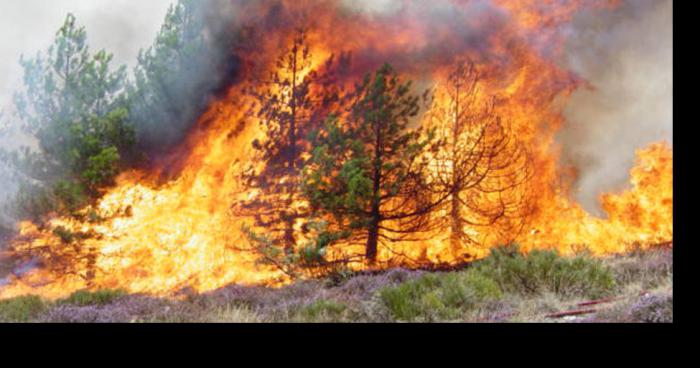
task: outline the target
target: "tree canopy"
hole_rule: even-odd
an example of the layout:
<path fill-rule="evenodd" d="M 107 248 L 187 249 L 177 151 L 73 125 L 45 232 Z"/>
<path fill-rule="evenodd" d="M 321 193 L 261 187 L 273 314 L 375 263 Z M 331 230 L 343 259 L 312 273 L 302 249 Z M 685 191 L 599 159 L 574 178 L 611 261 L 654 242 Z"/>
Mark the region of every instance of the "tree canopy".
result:
<path fill-rule="evenodd" d="M 429 163 L 420 156 L 432 139 L 432 134 L 421 134 L 421 128 L 411 129 L 409 125 L 418 115 L 421 107 L 421 96 L 412 93 L 412 83 L 403 81 L 389 65 L 385 65 L 373 74 L 369 74 L 356 86 L 351 98 L 353 102 L 348 114 L 331 117 L 324 128 L 316 132 L 314 139 L 314 151 L 304 171 L 303 190 L 316 214 L 333 219 L 332 226 L 320 237 L 333 240 L 319 243 L 321 247 L 329 246 L 339 240 L 359 240 L 365 243 L 366 259 L 370 262 L 377 261 L 378 245 L 403 240 L 421 231 L 427 224 L 425 220 L 431 211 L 442 200 L 424 197 L 424 171 Z M 427 101 L 427 92 L 422 98 Z"/>
<path fill-rule="evenodd" d="M 26 201 L 19 200 L 20 212 L 31 215 L 38 215 L 49 210 L 70 211 L 82 206 L 99 193 L 100 189 L 111 184 L 121 165 L 125 165 L 132 155 L 135 138 L 124 96 L 126 77 L 126 67 L 112 68 L 112 54 L 102 50 L 92 53 L 87 43 L 87 33 L 83 27 L 78 26 L 74 16 L 70 13 L 57 33 L 53 44 L 43 53 L 39 53 L 33 58 L 21 58 L 21 64 L 24 70 L 24 89 L 15 95 L 16 105 L 23 130 L 35 139 L 37 147 L 25 147 L 17 152 L 4 154 L 25 179 L 23 189 Z"/>

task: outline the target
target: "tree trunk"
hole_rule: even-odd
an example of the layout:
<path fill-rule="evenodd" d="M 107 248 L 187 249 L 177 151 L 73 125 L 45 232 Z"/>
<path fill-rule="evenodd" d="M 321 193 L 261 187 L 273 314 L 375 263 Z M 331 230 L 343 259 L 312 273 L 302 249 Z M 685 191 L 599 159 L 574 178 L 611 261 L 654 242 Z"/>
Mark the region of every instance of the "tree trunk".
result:
<path fill-rule="evenodd" d="M 374 161 L 373 184 L 373 193 L 371 215 L 368 234 L 368 239 L 366 247 L 366 257 L 369 263 L 376 264 L 379 233 L 380 217 L 381 201 L 380 197 L 381 191 L 381 176 L 382 154 L 382 139 L 381 122 L 375 122 L 375 148 Z"/>
<path fill-rule="evenodd" d="M 463 225 L 461 215 L 461 204 L 459 200 L 459 196 L 462 183 L 460 184 L 461 176 L 458 171 L 460 156 L 459 147 L 458 149 L 461 129 L 460 108 L 460 93 L 461 87 L 460 83 L 456 83 L 454 101 L 455 105 L 452 130 L 452 163 L 453 163 L 451 183 L 452 187 L 451 210 L 450 216 L 451 224 L 451 232 L 450 241 L 453 254 L 456 255 L 460 252 L 463 230 Z"/>
<path fill-rule="evenodd" d="M 287 255 L 293 253 L 296 242 L 294 235 L 294 220 L 293 216 L 289 216 L 289 217 L 286 221 L 286 225 L 284 235 L 284 239 L 285 251 Z"/>
<path fill-rule="evenodd" d="M 379 228 L 380 221 L 379 214 L 379 207 L 377 203 L 373 209 L 373 213 L 369 228 L 369 233 L 367 242 L 366 247 L 366 258 L 370 264 L 376 264 L 378 250 Z"/>
<path fill-rule="evenodd" d="M 94 286 L 94 281 L 96 274 L 96 269 L 97 253 L 95 247 L 91 246 L 88 249 L 87 264 L 86 281 L 88 289 L 92 289 Z"/>
<path fill-rule="evenodd" d="M 291 113 L 288 134 L 289 145 L 288 158 L 288 172 L 290 182 L 294 182 L 294 178 L 297 174 L 295 165 L 297 156 L 296 141 L 297 119 L 297 103 L 296 99 L 297 77 L 297 65 L 298 49 L 296 43 L 293 48 L 292 73 L 292 84 L 291 82 L 292 94 L 290 103 Z M 293 204 L 295 190 L 293 186 L 289 186 L 288 209 L 288 215 L 286 221 L 286 225 L 284 237 L 285 247 L 286 254 L 291 254 L 294 250 L 295 245 L 294 230 L 295 220 L 291 209 Z"/>
<path fill-rule="evenodd" d="M 458 254 L 462 246 L 462 238 L 463 226 L 461 218 L 460 209 L 460 204 L 459 199 L 457 193 L 452 194 L 451 209 L 450 217 L 451 225 L 451 230 L 450 241 L 452 250 L 455 255 Z"/>

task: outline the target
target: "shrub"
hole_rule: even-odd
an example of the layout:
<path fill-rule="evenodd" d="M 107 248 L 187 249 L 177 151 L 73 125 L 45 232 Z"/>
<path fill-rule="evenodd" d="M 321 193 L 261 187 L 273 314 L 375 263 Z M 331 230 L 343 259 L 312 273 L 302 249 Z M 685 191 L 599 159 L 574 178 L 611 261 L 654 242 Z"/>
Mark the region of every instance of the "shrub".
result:
<path fill-rule="evenodd" d="M 306 322 L 312 322 L 322 320 L 339 320 L 347 309 L 347 308 L 344 304 L 334 301 L 320 299 L 302 308 L 299 314 Z"/>
<path fill-rule="evenodd" d="M 492 280 L 471 272 L 464 272 L 460 273 L 436 274 L 427 274 L 415 280 L 393 287 L 382 288 L 379 293 L 380 297 L 396 319 L 405 321 L 424 320 L 454 320 L 464 316 L 465 312 L 475 307 L 478 302 L 485 300 L 499 297 L 501 293 L 496 283 Z"/>
<path fill-rule="evenodd" d="M 93 292 L 85 290 L 75 292 L 67 298 L 60 301 L 59 304 L 69 304 L 81 306 L 102 305 L 110 304 L 112 302 L 116 299 L 125 296 L 127 293 L 123 290 L 119 289 L 117 290 L 101 290 Z"/>
<path fill-rule="evenodd" d="M 472 288 L 480 299 L 489 300 L 496 300 L 501 298 L 503 294 L 501 289 L 496 281 L 478 272 L 471 270 L 464 272 L 464 282 Z"/>
<path fill-rule="evenodd" d="M 476 266 L 473 271 L 493 280 L 499 285 L 502 291 L 524 294 L 538 294 L 549 292 L 564 296 L 581 296 L 593 298 L 603 296 L 611 293 L 615 286 L 615 280 L 612 270 L 600 261 L 587 255 L 581 255 L 571 258 L 560 257 L 555 251 L 547 251 L 537 250 L 525 255 L 520 252 L 517 246 L 508 246 L 494 249 L 491 255 Z"/>
<path fill-rule="evenodd" d="M 673 275 L 673 255 L 672 251 L 660 250 L 650 250 L 643 253 L 639 253 L 611 258 L 605 261 L 614 271 L 615 277 L 618 285 L 621 286 L 632 284 L 639 284 L 642 289 L 653 289 L 672 279 Z"/>
<path fill-rule="evenodd" d="M 47 307 L 43 300 L 37 296 L 24 296 L 0 301 L 0 322 L 28 322 L 46 309 Z"/>
<path fill-rule="evenodd" d="M 656 295 L 643 298 L 631 307 L 630 316 L 630 322 L 641 323 L 673 323 L 673 295 Z"/>
<path fill-rule="evenodd" d="M 349 268 L 345 266 L 340 266 L 331 268 L 326 276 L 324 283 L 325 287 L 337 287 L 342 285 L 349 280 L 355 275 L 355 272 Z"/>

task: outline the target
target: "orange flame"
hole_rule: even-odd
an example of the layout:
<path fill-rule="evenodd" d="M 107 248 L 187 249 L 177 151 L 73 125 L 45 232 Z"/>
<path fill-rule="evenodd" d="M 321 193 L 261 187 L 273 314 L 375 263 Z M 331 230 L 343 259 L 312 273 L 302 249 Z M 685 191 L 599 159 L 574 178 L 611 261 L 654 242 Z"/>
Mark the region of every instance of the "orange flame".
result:
<path fill-rule="evenodd" d="M 121 174 L 117 183 L 96 205 L 96 211 L 106 220 L 96 223 L 61 216 L 52 220 L 48 230 L 30 222 L 21 223 L 19 236 L 11 243 L 15 253 L 47 246 L 56 249 L 71 248 L 51 230 L 61 227 L 75 233 L 89 233 L 94 235 L 81 242 L 81 248 L 93 253 L 95 274 L 89 285 L 84 276 L 90 257 L 75 258 L 69 269 L 76 272 L 60 272 L 46 264 L 10 280 L 8 285 L 0 288 L 0 299 L 30 293 L 56 299 L 83 288 L 124 288 L 130 292 L 168 295 L 187 287 L 201 293 L 235 283 L 276 286 L 290 282 L 289 278 L 277 269 L 259 264 L 256 255 L 238 250 L 248 241 L 240 228 L 245 221 L 231 215 L 231 204 L 240 199 L 257 195 L 246 191 L 238 176 L 252 156 L 251 141 L 263 137 L 258 124 L 247 122 L 244 107 L 249 104 L 240 86 L 233 86 L 225 97 L 211 105 L 172 160 L 181 170 L 165 184 L 158 184 L 171 168 L 165 166 L 150 172 L 134 171 Z M 546 36 L 553 41 L 556 27 L 571 20 L 576 11 L 590 1 L 529 1 L 495 0 L 493 4 L 513 18 L 508 25 L 489 33 L 485 46 L 467 46 L 454 41 L 452 54 L 427 56 L 419 65 L 402 65 L 401 69 L 408 77 L 433 80 L 438 89 L 452 63 L 462 58 L 475 59 L 483 73 L 482 88 L 484 95 L 497 97 L 499 113 L 511 122 L 514 134 L 529 148 L 536 173 L 521 194 L 531 196 L 534 204 L 528 221 L 520 232 L 490 237 L 485 246 L 464 250 L 475 257 L 487 256 L 489 248 L 506 241 L 517 241 L 526 249 L 555 248 L 566 254 L 583 247 L 598 255 L 622 252 L 635 245 L 642 246 L 672 241 L 672 152 L 667 144 L 659 143 L 638 151 L 638 162 L 631 172 L 631 188 L 623 193 L 602 195 L 601 200 L 608 219 L 597 218 L 589 214 L 570 198 L 567 187 L 557 183 L 562 171 L 558 166 L 554 138 L 563 123 L 561 109 L 567 98 L 582 82 L 570 73 L 556 66 L 543 52 L 542 30 L 553 30 Z M 302 3 L 287 2 L 285 6 L 293 11 L 317 14 L 310 40 L 314 51 L 314 69 L 334 51 L 352 51 L 356 58 L 352 72 L 365 73 L 384 60 L 374 60 L 376 54 L 400 63 L 432 42 L 423 22 L 410 19 L 399 26 L 371 19 L 347 19 L 322 7 L 335 2 Z M 425 241 L 400 243 L 380 251 L 380 260 L 411 265 L 412 260 L 437 263 L 455 263 L 463 260 L 453 253 L 443 231 L 438 231 Z M 260 70 L 269 70 L 275 64 L 268 60 L 287 39 L 288 29 L 281 27 L 268 35 L 260 53 L 267 56 L 257 63 Z M 437 25 L 430 35 L 451 40 L 448 30 Z M 619 1 L 593 1 L 593 7 L 613 6 Z M 337 251 L 343 253 L 358 251 L 349 246 Z M 487 232 L 494 230 L 486 228 L 472 231 Z M 455 0 L 455 4 L 469 3 Z"/>

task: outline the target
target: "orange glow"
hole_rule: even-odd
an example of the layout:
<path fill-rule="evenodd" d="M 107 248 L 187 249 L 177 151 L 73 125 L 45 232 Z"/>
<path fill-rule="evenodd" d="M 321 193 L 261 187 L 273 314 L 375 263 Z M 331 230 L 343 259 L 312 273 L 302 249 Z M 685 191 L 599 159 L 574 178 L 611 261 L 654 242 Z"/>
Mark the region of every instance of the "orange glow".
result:
<path fill-rule="evenodd" d="M 44 260 L 40 266 L 0 287 L 0 299 L 31 293 L 57 299 L 84 288 L 123 288 L 130 292 L 170 296 L 186 287 L 202 293 L 232 284 L 279 286 L 291 282 L 288 276 L 273 267 L 260 265 L 255 254 L 239 250 L 248 243 L 241 226 L 251 221 L 233 216 L 231 205 L 241 198 L 253 198 L 260 193 L 246 191 L 238 176 L 253 158 L 252 142 L 263 137 L 259 124 L 244 115 L 249 103 L 241 85 L 235 85 L 203 114 L 181 147 L 162 166 L 151 171 L 126 171 L 94 208 L 105 221 L 97 223 L 56 216 L 45 230 L 30 222 L 21 223 L 19 236 L 11 243 L 16 253 L 47 246 L 67 255 L 77 253 L 66 266 L 58 260 Z M 661 142 L 639 150 L 635 167 L 631 171 L 630 188 L 624 192 L 601 195 L 601 203 L 608 217 L 604 219 L 590 215 L 572 199 L 567 186 L 560 183 L 563 171 L 559 166 L 555 136 L 564 122 L 561 111 L 569 95 L 584 82 L 542 55 L 542 38 L 528 40 L 536 35 L 557 38 L 549 30 L 569 21 L 580 8 L 612 8 L 619 1 L 494 0 L 494 4 L 513 18 L 509 25 L 489 33 L 486 46 L 470 47 L 455 42 L 454 55 L 432 57 L 418 65 L 407 63 L 396 68 L 408 79 L 429 80 L 439 94 L 446 76 L 455 61 L 467 58 L 474 60 L 482 74 L 479 99 L 496 98 L 496 112 L 509 123 L 513 135 L 527 148 L 535 175 L 512 195 L 528 198 L 528 205 L 516 227 L 512 223 L 469 229 L 475 236 L 485 239 L 479 246 L 466 245 L 460 253 L 452 249 L 445 228 L 423 236 L 429 240 L 398 243 L 380 248 L 380 264 L 385 267 L 397 265 L 453 264 L 486 256 L 490 247 L 514 240 L 526 249 L 553 248 L 567 254 L 586 248 L 596 255 L 619 253 L 636 246 L 647 247 L 673 240 L 672 148 Z M 286 6 L 294 13 L 314 12 L 309 38 L 313 54 L 313 64 L 304 74 L 320 67 L 333 52 L 350 51 L 355 57 L 344 83 L 348 84 L 385 61 L 399 61 L 432 41 L 420 21 L 407 21 L 399 26 L 370 19 L 347 19 L 319 5 L 331 2 L 287 2 Z M 279 47 L 289 42 L 290 29 L 280 26 L 267 34 L 257 53 L 248 59 L 256 61 L 249 74 L 272 70 Z M 52 231 L 57 228 L 96 235 L 84 240 L 77 252 Z M 364 252 L 361 246 L 347 245 L 332 250 L 331 257 Z M 90 284 L 84 279 L 90 257 L 94 258 L 95 275 Z M 450 31 L 436 27 L 434 35 L 444 35 Z M 391 60 L 375 60 L 377 55 Z M 359 262 L 354 268 L 366 267 Z"/>

